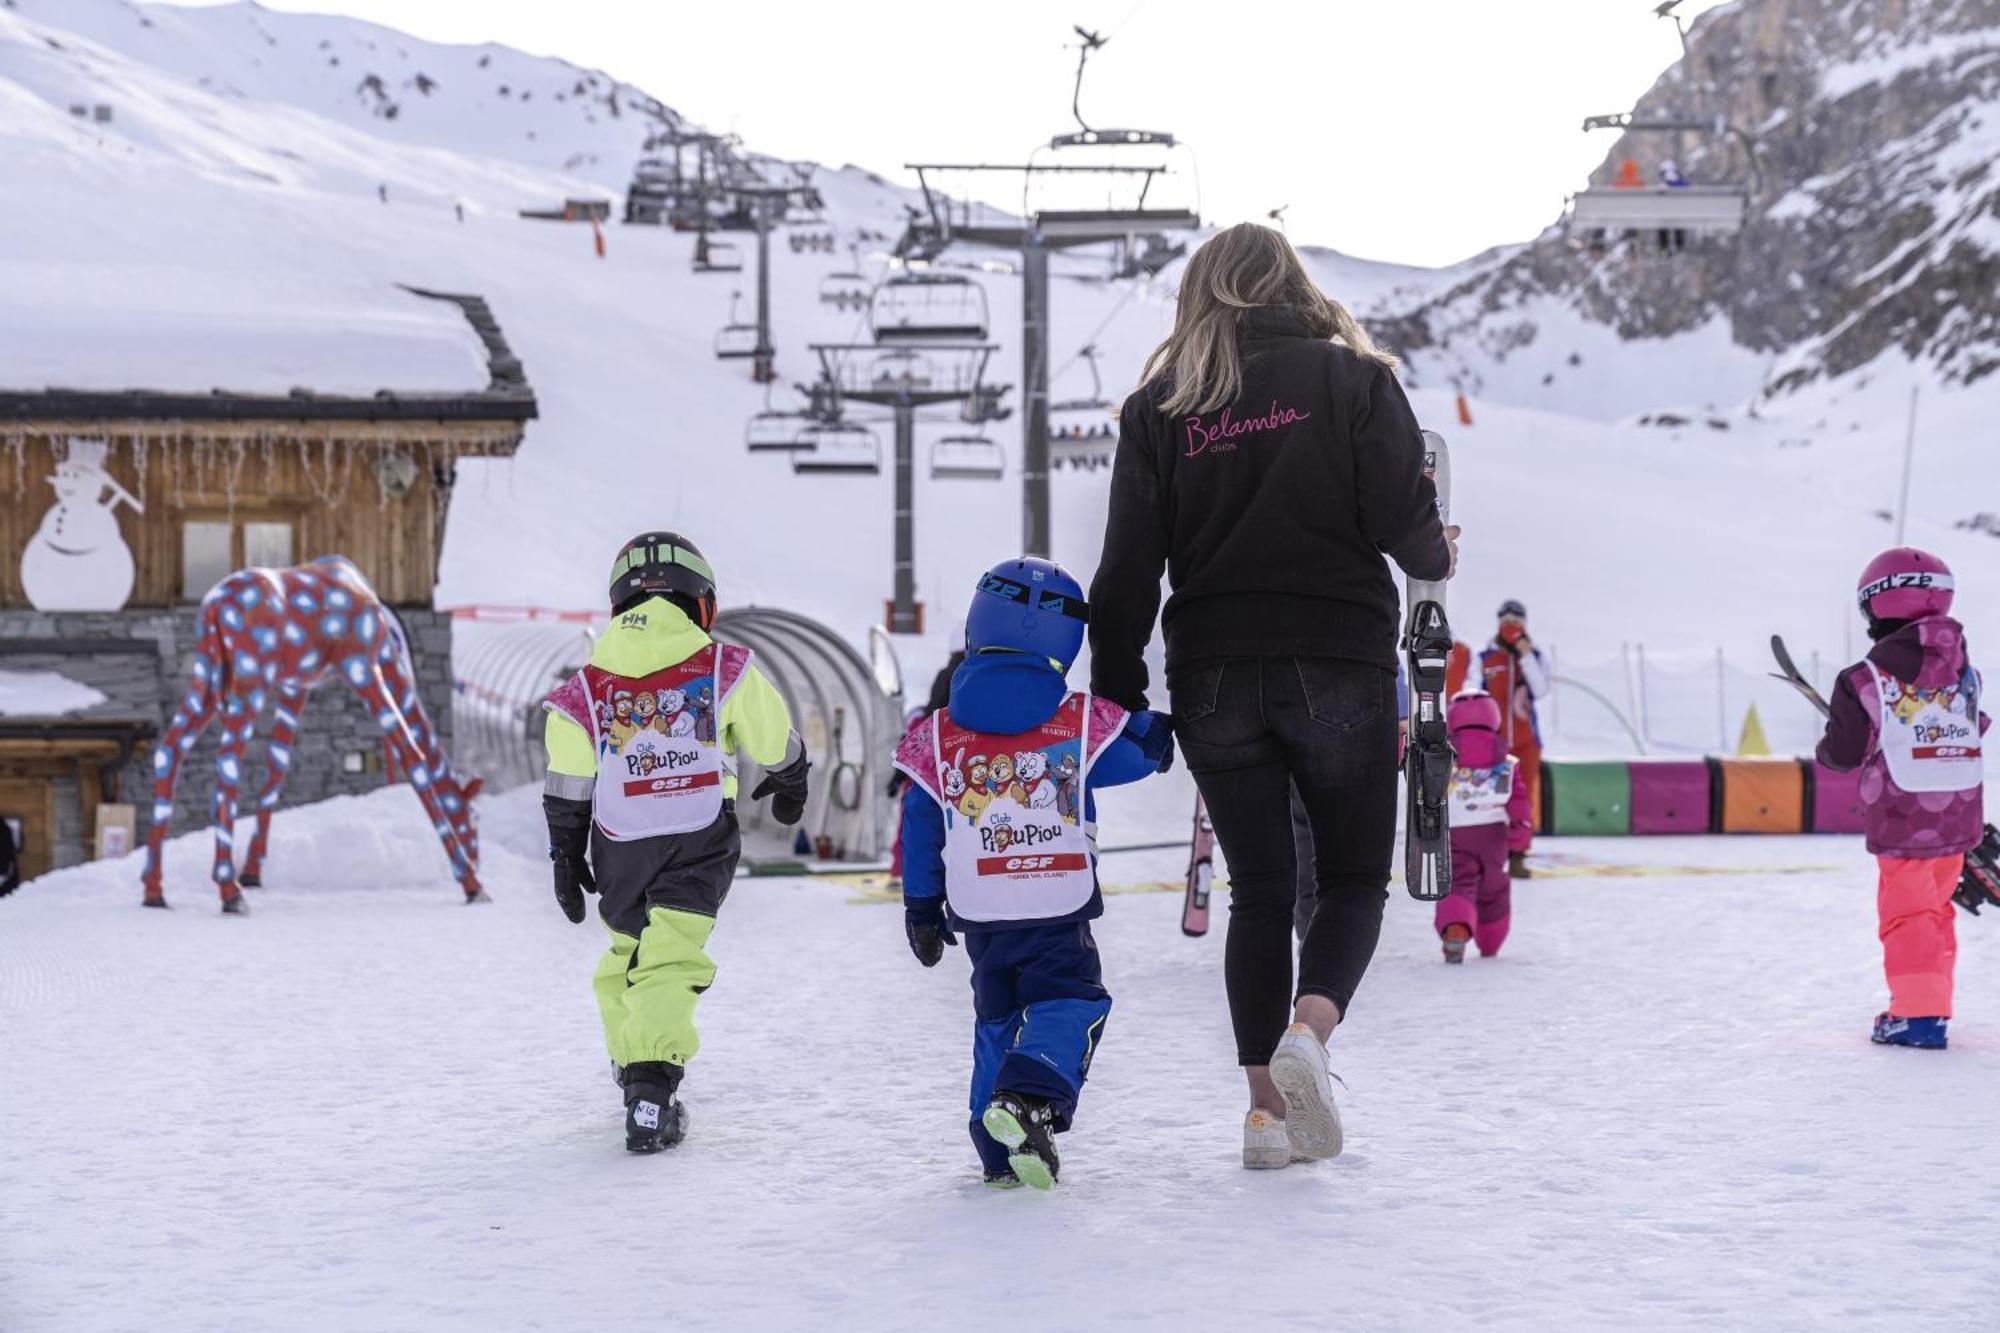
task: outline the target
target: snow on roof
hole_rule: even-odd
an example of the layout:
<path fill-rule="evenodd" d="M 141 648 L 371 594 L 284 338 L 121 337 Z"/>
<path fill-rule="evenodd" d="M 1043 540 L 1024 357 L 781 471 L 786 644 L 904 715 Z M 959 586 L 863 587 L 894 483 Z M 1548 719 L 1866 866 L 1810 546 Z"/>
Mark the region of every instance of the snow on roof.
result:
<path fill-rule="evenodd" d="M 0 261 L 0 295 L 9 317 L 0 323 L 0 389 L 29 390 L 57 387 L 102 390 L 146 389 L 198 393 L 221 389 L 238 393 L 283 394 L 300 385 L 321 394 L 370 395 L 379 390 L 442 392 L 484 390 L 490 377 L 484 347 L 458 307 L 389 287 L 321 280 L 302 273 L 277 279 L 269 268 L 234 275 L 217 270 L 95 263 L 17 265 Z"/>
<path fill-rule="evenodd" d="M 0 670 L 0 717 L 56 717 L 84 711 L 107 702 L 107 696 L 96 689 L 52 671 L 16 671 Z"/>

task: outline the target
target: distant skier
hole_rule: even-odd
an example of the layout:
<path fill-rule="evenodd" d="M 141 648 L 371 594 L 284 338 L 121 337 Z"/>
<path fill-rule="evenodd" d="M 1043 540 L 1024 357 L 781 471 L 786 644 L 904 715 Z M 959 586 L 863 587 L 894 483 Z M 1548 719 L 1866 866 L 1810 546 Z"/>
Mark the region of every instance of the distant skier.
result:
<path fill-rule="evenodd" d="M 1454 696 L 1447 709 L 1447 724 L 1456 759 L 1451 786 L 1450 834 L 1452 857 L 1452 892 L 1437 903 L 1433 917 L 1447 963 L 1462 963 L 1468 941 L 1474 942 L 1482 956 L 1495 956 L 1508 934 L 1511 914 L 1510 851 L 1526 846 L 1532 830 L 1529 790 L 1521 779 L 1519 762 L 1505 750 L 1501 737 L 1502 711 L 1498 702 L 1484 690 L 1469 690 Z"/>
<path fill-rule="evenodd" d="M 1906 546 L 1878 554 L 1863 571 L 1857 597 L 1875 647 L 1838 677 L 1817 759 L 1838 770 L 1860 769 L 1867 849 L 1879 860 L 1878 915 L 1890 1004 L 1873 1022 L 1873 1042 L 1943 1050 L 1951 1011 L 1956 951 L 1952 896 L 1959 885 L 1966 853 L 1979 844 L 1983 833 L 1983 735 L 1991 723 L 1979 706 L 1981 679 L 1970 663 L 1962 626 L 1948 615 L 1955 594 L 1952 572 L 1938 556 Z"/>
<path fill-rule="evenodd" d="M 1525 605 L 1510 598 L 1499 607 L 1496 634 L 1479 658 L 1484 690 L 1500 703 L 1503 715 L 1501 738 L 1504 752 L 1517 757 L 1531 811 L 1539 811 L 1541 749 L 1536 704 L 1553 686 L 1545 659 L 1527 634 Z M 1520 879 L 1532 877 L 1524 859 L 1532 841 L 1531 835 L 1507 854 L 1510 877 Z"/>
<path fill-rule="evenodd" d="M 767 770 L 750 799 L 771 798 L 774 819 L 791 826 L 803 817 L 809 764 L 783 698 L 756 666 L 749 651 L 710 639 L 718 602 L 712 570 L 693 543 L 674 533 L 654 532 L 625 544 L 609 580 L 613 620 L 596 639 L 588 666 L 550 695 L 546 728 L 547 770 L 544 799 L 557 902 L 572 923 L 583 922 L 586 892 L 595 893 L 611 941 L 592 978 L 610 1056 L 619 1069 L 626 1110 L 626 1147 L 652 1153 L 682 1140 L 688 1119 L 675 1094 L 699 1042 L 693 1019 L 696 1001 L 714 981 L 716 968 L 704 950 L 740 857 L 735 777 L 726 755 L 744 754 Z M 618 697 L 646 693 L 699 694 L 711 690 L 717 730 L 612 726 Z"/>
<path fill-rule="evenodd" d="M 1638 162 L 1634 159 L 1628 158 L 1621 161 L 1616 175 L 1612 183 L 1613 188 L 1622 189 L 1643 189 L 1645 184 Z"/>
<path fill-rule="evenodd" d="M 908 944 L 924 967 L 934 967 L 961 932 L 971 961 L 975 1019 L 969 1127 L 989 1185 L 1051 1188 L 1060 1168 L 1052 1135 L 1067 1131 L 1111 1006 L 1089 922 L 1103 913 L 1094 855 L 1094 791 L 1166 771 L 1174 752 L 1167 719 L 1069 690 L 1064 677 L 1083 644 L 1087 612 L 1080 585 L 1050 560 L 1024 556 L 996 566 L 980 580 L 967 617 L 967 656 L 952 678 L 946 707 L 912 725 L 897 751 L 896 766 L 912 780 L 902 803 L 903 886 Z M 968 754 L 1027 756 L 1026 769 L 1080 772 L 1084 791 L 1081 804 L 1036 799 L 1020 782 L 976 804 L 952 803 L 980 781 L 966 768 Z"/>
<path fill-rule="evenodd" d="M 1670 190 L 1680 190 L 1688 188 L 1690 183 L 1675 161 L 1667 159 L 1659 166 L 1658 177 L 1660 186 Z M 1688 233 L 1684 228 L 1661 228 L 1658 233 L 1658 242 L 1661 249 L 1668 253 L 1677 253 L 1686 248 Z"/>

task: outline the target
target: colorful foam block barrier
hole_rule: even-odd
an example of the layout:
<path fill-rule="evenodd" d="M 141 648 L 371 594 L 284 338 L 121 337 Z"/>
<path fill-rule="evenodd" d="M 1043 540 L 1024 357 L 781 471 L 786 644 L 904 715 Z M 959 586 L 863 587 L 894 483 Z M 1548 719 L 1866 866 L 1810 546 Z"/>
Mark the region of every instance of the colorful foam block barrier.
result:
<path fill-rule="evenodd" d="M 1731 757 L 1690 760 L 1542 761 L 1538 823 L 1541 833 L 1558 836 L 1639 836 L 1716 833 L 1777 834 L 1861 832 L 1863 815 L 1856 774 L 1825 769 L 1810 759 Z"/>
<path fill-rule="evenodd" d="M 1540 794 L 1544 812 L 1542 818 L 1546 831 L 1559 835 L 1602 836 L 1622 836 L 1631 833 L 1631 781 L 1628 763 L 1620 761 L 1603 762 L 1578 762 L 1543 765 Z"/>
<path fill-rule="evenodd" d="M 1829 769 L 1815 763 L 1806 765 L 1810 792 L 1811 831 L 1821 833 L 1860 833 L 1864 831 L 1863 812 L 1859 791 L 1859 770 L 1845 772 Z"/>
<path fill-rule="evenodd" d="M 1733 758 L 1711 759 L 1718 809 L 1714 827 L 1720 833 L 1798 833 L 1806 831 L 1805 777 L 1801 762 L 1791 758 Z"/>
<path fill-rule="evenodd" d="M 1710 829 L 1712 780 L 1707 763 L 1700 760 L 1638 760 L 1630 763 L 1631 818 L 1629 831 L 1635 835 L 1706 834 Z"/>

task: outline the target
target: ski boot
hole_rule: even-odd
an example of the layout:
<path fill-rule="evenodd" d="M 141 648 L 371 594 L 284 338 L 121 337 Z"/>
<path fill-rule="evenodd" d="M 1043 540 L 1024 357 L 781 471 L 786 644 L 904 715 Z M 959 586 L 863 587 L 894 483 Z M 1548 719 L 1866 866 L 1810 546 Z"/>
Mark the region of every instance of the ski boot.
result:
<path fill-rule="evenodd" d="M 1003 1091 L 995 1094 L 982 1114 L 981 1122 L 986 1131 L 1008 1151 L 1008 1166 L 1021 1183 L 1040 1190 L 1048 1190 L 1056 1183 L 1059 1172 L 1059 1159 L 1053 1140 L 1053 1109 L 1046 1100 L 1029 1095 Z"/>
<path fill-rule="evenodd" d="M 1526 880 L 1533 878 L 1533 873 L 1526 861 L 1526 853 L 1518 851 L 1510 850 L 1508 854 L 1508 875 L 1511 880 Z"/>
<path fill-rule="evenodd" d="M 999 1190 L 1008 1190 L 1020 1188 L 1023 1183 L 1010 1167 L 984 1171 L 983 1184 L 989 1188 Z"/>
<path fill-rule="evenodd" d="M 1304 1161 L 1338 1157 L 1344 1142 L 1338 1109 L 1333 1096 L 1327 1051 L 1307 1024 L 1295 1023 L 1287 1028 L 1269 1062 L 1269 1074 L 1287 1103 L 1286 1130 L 1296 1157 Z"/>
<path fill-rule="evenodd" d="M 1472 939 L 1473 931 L 1462 923 L 1454 923 L 1445 927 L 1442 936 L 1442 947 L 1444 959 L 1447 964 L 1461 965 L 1465 958 L 1467 943 Z"/>
<path fill-rule="evenodd" d="M 1870 1041 L 1879 1044 L 1939 1050 L 1947 1049 L 1947 1018 L 1934 1016 L 1898 1017 L 1885 1011 L 1876 1017 Z"/>
<path fill-rule="evenodd" d="M 624 1066 L 622 1081 L 626 1111 L 626 1148 L 632 1153 L 653 1153 L 678 1144 L 685 1137 L 688 1121 L 686 1108 L 674 1097 L 684 1072 L 681 1066 L 665 1062 L 635 1062 Z"/>

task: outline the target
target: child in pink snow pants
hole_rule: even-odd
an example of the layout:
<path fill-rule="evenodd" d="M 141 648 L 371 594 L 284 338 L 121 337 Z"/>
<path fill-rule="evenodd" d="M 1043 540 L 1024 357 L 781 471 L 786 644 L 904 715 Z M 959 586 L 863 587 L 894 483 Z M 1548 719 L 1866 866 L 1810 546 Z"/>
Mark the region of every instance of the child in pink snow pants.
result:
<path fill-rule="evenodd" d="M 1872 1041 L 1938 1050 L 1945 1048 L 1956 955 L 1952 894 L 1960 881 L 1965 853 L 1978 844 L 1984 831 L 1982 737 L 1990 722 L 1979 707 L 1980 678 L 1970 664 L 1963 628 L 1948 615 L 1955 589 L 1950 569 L 1935 555 L 1913 548 L 1896 548 L 1874 558 L 1863 575 L 1857 595 L 1875 645 L 1862 661 L 1844 671 L 1837 682 L 1818 759 L 1836 770 L 1860 769 L 1867 846 L 1879 864 L 1878 913 L 1890 1003 L 1875 1021 Z"/>
<path fill-rule="evenodd" d="M 1501 737 L 1502 713 L 1498 702 L 1486 691 L 1474 689 L 1457 694 L 1447 708 L 1447 728 L 1457 757 L 1450 788 L 1451 892 L 1437 903 L 1434 919 L 1447 963 L 1462 963 L 1468 939 L 1474 942 L 1482 956 L 1495 955 L 1508 935 L 1511 909 L 1508 851 L 1526 849 L 1532 830 L 1528 784 L 1519 778 L 1519 761 L 1507 753 Z"/>

